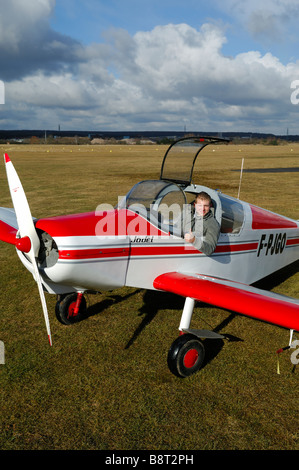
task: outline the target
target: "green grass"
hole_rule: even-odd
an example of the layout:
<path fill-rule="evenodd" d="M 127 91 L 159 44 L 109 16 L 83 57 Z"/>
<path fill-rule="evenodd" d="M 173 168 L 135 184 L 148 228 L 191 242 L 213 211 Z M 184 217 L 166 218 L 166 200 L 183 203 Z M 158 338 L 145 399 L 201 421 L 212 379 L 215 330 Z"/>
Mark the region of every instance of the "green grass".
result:
<path fill-rule="evenodd" d="M 288 344 L 288 331 L 213 307 L 197 304 L 191 326 L 213 329 L 222 324 L 222 332 L 237 337 L 239 341 L 210 343 L 208 363 L 200 372 L 187 379 L 178 379 L 169 372 L 166 361 L 169 346 L 177 336 L 183 303 L 181 298 L 167 294 L 127 288 L 88 297 L 89 317 L 83 322 L 69 327 L 61 325 L 55 318 L 55 297 L 47 296 L 54 347 L 49 348 L 36 284 L 20 262 L 13 247 L 2 243 L 0 247 L 0 339 L 5 343 L 5 364 L 0 366 L 0 450 L 120 450 L 214 450 L 231 449 L 248 450 L 298 450 L 298 368 L 293 372 L 288 350 L 280 355 L 280 375 L 277 374 L 277 349 Z M 57 146 L 6 146 L 1 149 L 9 154 L 21 178 L 33 215 L 39 217 L 93 210 L 102 202 L 116 204 L 118 195 L 124 195 L 134 183 L 142 179 L 158 178 L 165 147 L 145 146 L 125 147 Z M 235 146 L 204 150 L 196 172 L 198 180 L 234 196 L 238 194 L 239 173 L 230 171 L 241 167 L 241 158 L 245 157 L 245 168 L 298 166 L 299 146 Z M 299 218 L 297 199 L 298 173 L 270 174 L 244 173 L 240 198 L 294 218 Z M 298 262 L 261 285 L 287 295 L 298 296 Z M 0 200 L 2 206 L 12 207 L 3 163 L 0 175 Z"/>

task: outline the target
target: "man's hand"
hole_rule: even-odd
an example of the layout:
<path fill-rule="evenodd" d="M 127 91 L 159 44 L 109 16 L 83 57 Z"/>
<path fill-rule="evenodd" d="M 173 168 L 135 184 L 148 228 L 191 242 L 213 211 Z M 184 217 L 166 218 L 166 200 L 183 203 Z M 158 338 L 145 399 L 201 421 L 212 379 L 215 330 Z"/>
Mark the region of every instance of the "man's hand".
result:
<path fill-rule="evenodd" d="M 189 233 L 186 233 L 184 237 L 185 241 L 189 243 L 194 243 L 195 239 L 195 237 L 191 231 L 190 229 Z"/>

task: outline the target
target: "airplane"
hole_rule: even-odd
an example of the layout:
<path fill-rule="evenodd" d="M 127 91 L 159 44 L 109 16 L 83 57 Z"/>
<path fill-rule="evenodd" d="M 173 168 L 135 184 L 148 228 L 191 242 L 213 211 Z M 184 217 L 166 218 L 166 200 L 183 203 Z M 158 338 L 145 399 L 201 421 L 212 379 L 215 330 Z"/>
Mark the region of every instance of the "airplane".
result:
<path fill-rule="evenodd" d="M 125 286 L 167 292 L 183 297 L 185 301 L 178 329 L 179 335 L 169 348 L 167 362 L 170 373 L 184 379 L 202 369 L 205 356 L 205 339 L 229 339 L 216 331 L 190 328 L 195 302 L 201 302 L 257 319 L 290 330 L 290 345 L 294 331 L 299 331 L 299 299 L 284 296 L 252 286 L 256 282 L 298 260 L 299 256 L 299 220 L 294 220 L 267 210 L 192 181 L 194 166 L 201 151 L 208 145 L 228 144 L 230 140 L 216 137 L 183 137 L 170 145 L 163 158 L 159 179 L 139 181 L 115 206 L 99 205 L 95 211 L 37 219 L 32 216 L 25 193 L 9 155 L 3 154 L 13 208 L 0 208 L 0 240 L 15 246 L 19 259 L 32 274 L 37 283 L 50 346 L 52 341 L 45 294 L 54 294 L 57 298 L 55 313 L 60 322 L 67 325 L 73 324 L 86 318 L 86 302 L 84 294 L 108 291 Z M 184 217 L 193 213 L 195 195 L 203 190 L 211 196 L 213 214 L 221 228 L 216 250 L 209 257 L 185 241 L 183 231 Z"/>

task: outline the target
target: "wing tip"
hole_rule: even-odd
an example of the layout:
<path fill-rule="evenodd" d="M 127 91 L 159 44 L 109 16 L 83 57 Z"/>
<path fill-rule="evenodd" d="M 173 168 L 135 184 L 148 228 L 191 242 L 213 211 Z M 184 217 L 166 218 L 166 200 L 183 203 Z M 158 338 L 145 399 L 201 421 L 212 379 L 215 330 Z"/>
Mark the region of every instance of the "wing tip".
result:
<path fill-rule="evenodd" d="M 7 163 L 11 161 L 7 153 L 5 153 L 4 156 L 5 163 Z"/>

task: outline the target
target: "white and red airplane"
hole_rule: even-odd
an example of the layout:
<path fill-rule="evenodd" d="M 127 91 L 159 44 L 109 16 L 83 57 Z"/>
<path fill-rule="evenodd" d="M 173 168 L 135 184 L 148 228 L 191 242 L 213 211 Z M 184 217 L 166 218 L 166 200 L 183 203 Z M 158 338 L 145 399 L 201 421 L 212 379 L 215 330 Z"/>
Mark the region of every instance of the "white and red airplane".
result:
<path fill-rule="evenodd" d="M 0 239 L 15 246 L 20 260 L 32 274 L 38 286 L 50 344 L 52 340 L 44 292 L 57 295 L 56 315 L 63 324 L 71 324 L 84 318 L 86 309 L 85 292 L 100 292 L 126 286 L 170 292 L 186 298 L 179 327 L 180 334 L 170 348 L 168 355 L 168 365 L 171 372 L 180 377 L 186 377 L 200 369 L 203 363 L 205 352 L 203 338 L 226 338 L 217 332 L 190 328 L 195 301 L 200 301 L 280 326 L 290 330 L 290 343 L 294 329 L 299 332 L 299 300 L 262 290 L 250 285 L 299 259 L 299 222 L 268 211 L 199 184 L 193 184 L 191 180 L 195 163 L 200 151 L 207 145 L 228 142 L 224 139 L 208 137 L 191 137 L 178 140 L 168 148 L 163 160 L 160 179 L 142 181 L 136 184 L 114 209 L 100 206 L 93 212 L 38 219 L 32 217 L 24 191 L 18 176 L 8 155 L 4 155 L 8 181 L 14 209 L 0 208 Z M 212 197 L 214 216 L 222 228 L 216 249 L 212 255 L 207 256 L 185 241 L 182 232 L 182 215 L 187 214 L 196 194 L 203 190 Z"/>

